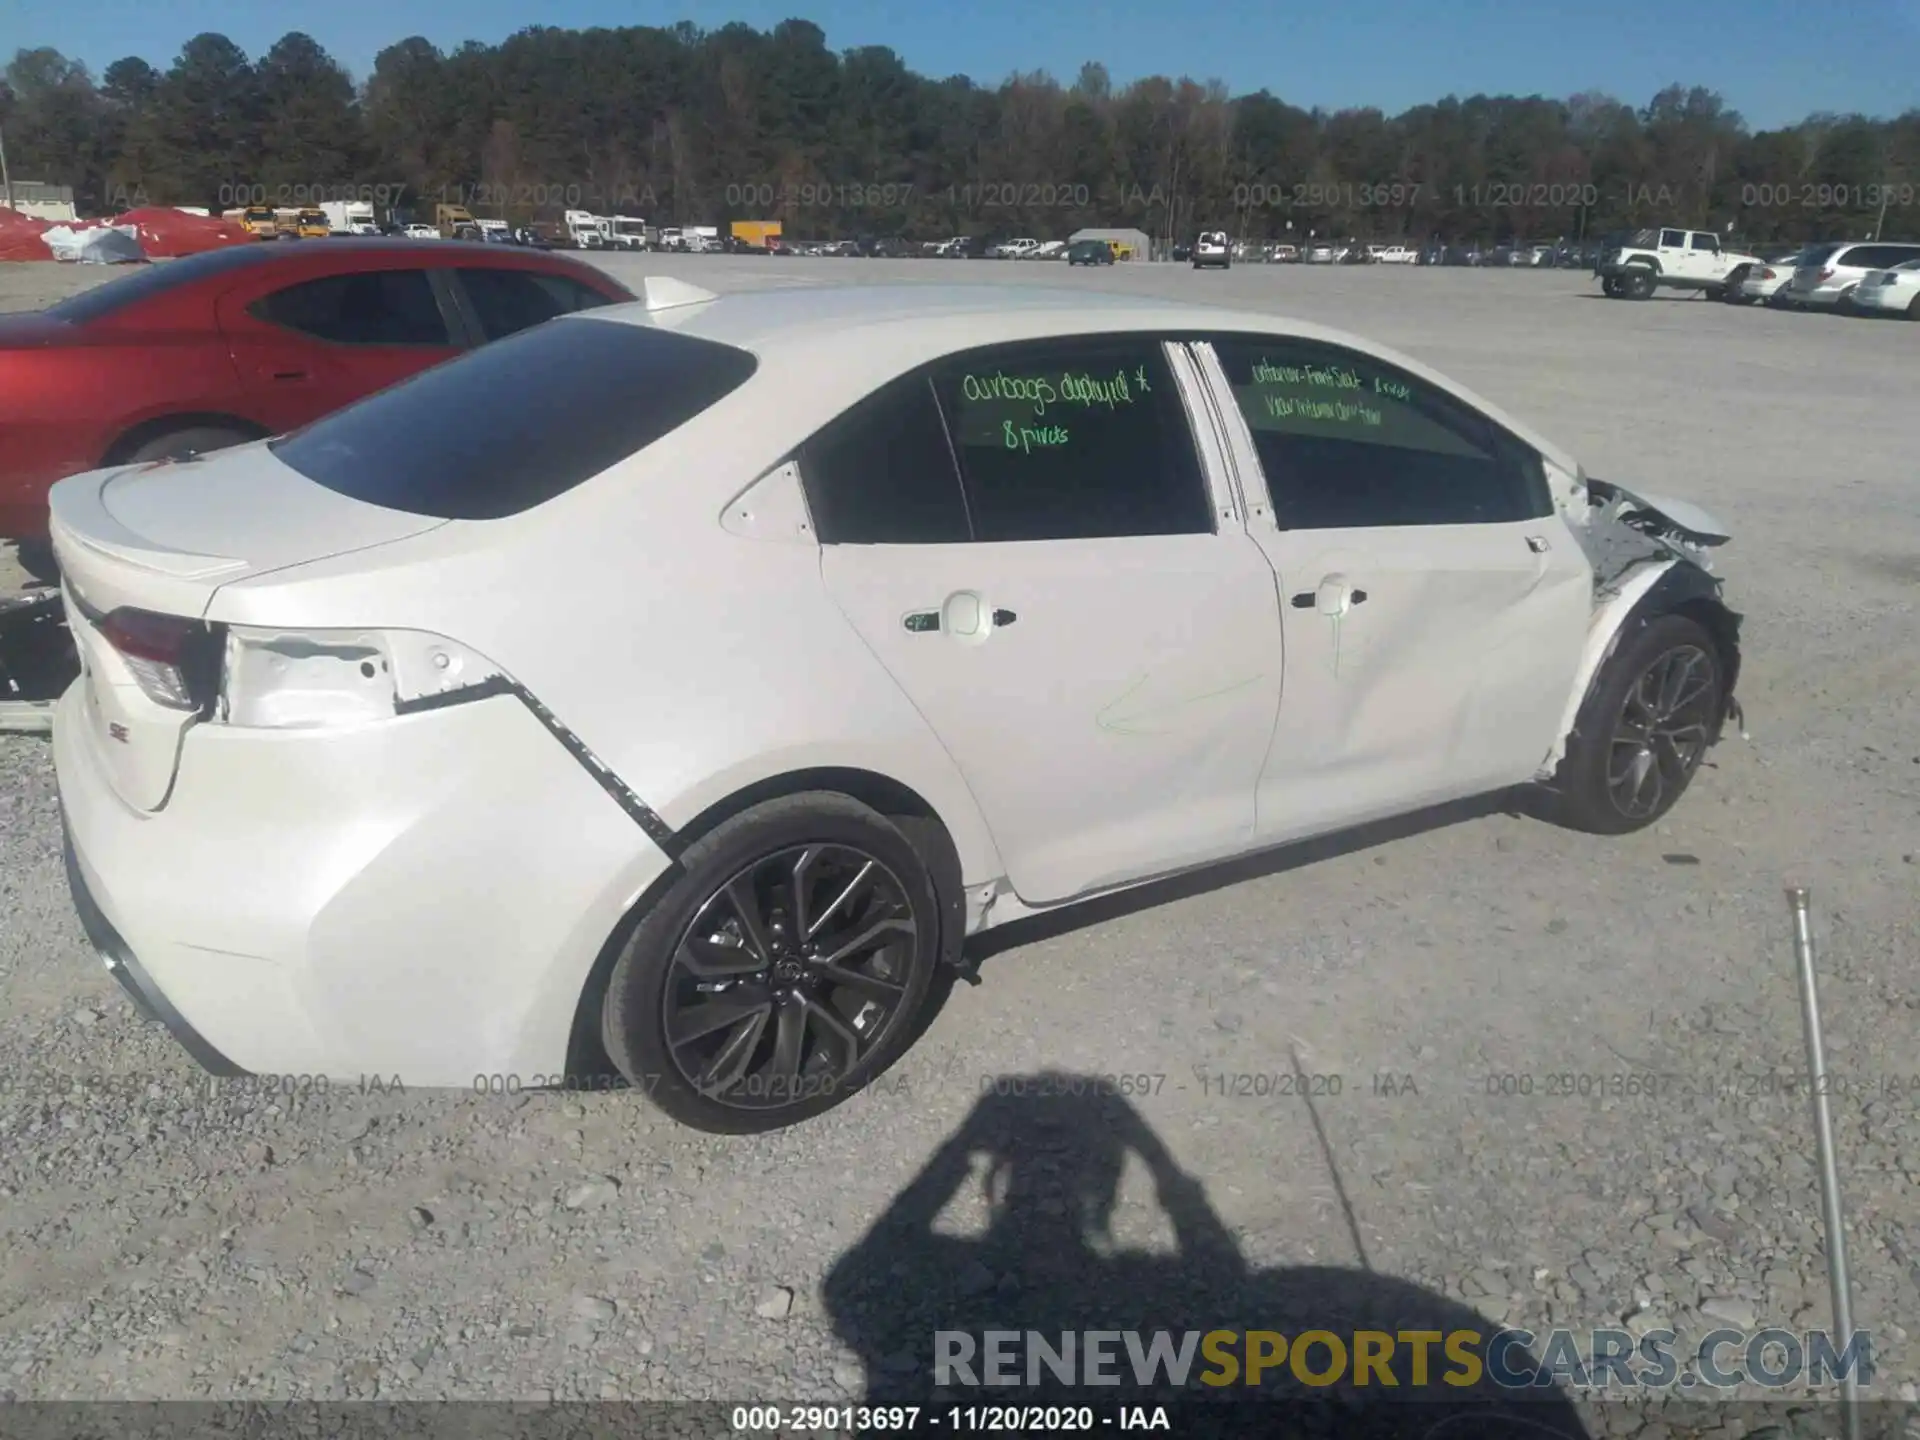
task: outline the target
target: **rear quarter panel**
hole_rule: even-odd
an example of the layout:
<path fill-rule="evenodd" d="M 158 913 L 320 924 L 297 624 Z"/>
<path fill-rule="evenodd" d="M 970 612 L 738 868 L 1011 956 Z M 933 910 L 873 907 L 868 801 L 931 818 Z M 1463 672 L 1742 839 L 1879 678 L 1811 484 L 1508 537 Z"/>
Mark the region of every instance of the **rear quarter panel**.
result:
<path fill-rule="evenodd" d="M 745 538 L 722 529 L 723 511 L 804 436 L 753 422 L 757 381 L 736 397 L 567 496 L 513 520 L 451 524 L 412 540 L 233 583 L 215 595 L 208 618 L 247 624 L 415 628 L 447 636 L 479 651 L 527 687 L 647 804 L 678 830 L 746 787 L 809 768 L 849 768 L 875 772 L 916 792 L 941 816 L 953 838 L 969 885 L 997 877 L 1002 868 L 975 801 L 949 754 L 825 593 L 818 546 L 807 536 L 778 541 Z"/>

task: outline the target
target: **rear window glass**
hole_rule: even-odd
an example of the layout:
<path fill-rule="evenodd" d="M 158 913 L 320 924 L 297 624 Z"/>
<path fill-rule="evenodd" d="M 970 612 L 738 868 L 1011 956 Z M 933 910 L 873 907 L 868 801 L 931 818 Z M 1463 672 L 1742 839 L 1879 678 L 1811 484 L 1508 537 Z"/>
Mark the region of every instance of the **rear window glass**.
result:
<path fill-rule="evenodd" d="M 498 519 L 531 510 L 638 452 L 721 400 L 751 377 L 757 362 L 747 351 L 644 326 L 582 318 L 538 326 L 439 366 L 314 423 L 270 445 L 280 460 L 315 482 L 354 499 L 407 513 L 460 520 Z"/>
<path fill-rule="evenodd" d="M 1798 266 L 1810 266 L 1823 264 L 1835 254 L 1841 247 L 1836 245 L 1815 245 L 1801 252 L 1797 259 Z"/>
<path fill-rule="evenodd" d="M 270 260 L 274 252 L 264 245 L 236 243 L 223 249 L 205 252 L 187 258 L 149 263 L 130 273 L 49 306 L 44 313 L 69 323 L 82 324 L 108 315 L 133 304 L 148 301 L 175 289 Z"/>

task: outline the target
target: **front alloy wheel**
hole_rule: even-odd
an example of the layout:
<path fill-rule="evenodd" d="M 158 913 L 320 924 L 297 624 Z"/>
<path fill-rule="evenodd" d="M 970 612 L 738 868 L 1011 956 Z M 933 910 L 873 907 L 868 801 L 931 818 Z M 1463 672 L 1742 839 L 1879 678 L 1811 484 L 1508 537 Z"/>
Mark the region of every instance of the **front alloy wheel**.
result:
<path fill-rule="evenodd" d="M 1682 645 L 1659 654 L 1627 690 L 1616 721 L 1609 754 L 1607 783 L 1609 796 L 1622 818 L 1642 823 L 1661 813 L 1688 783 L 1710 744 L 1719 689 L 1716 668 L 1710 656 L 1698 645 Z"/>
<path fill-rule="evenodd" d="M 1619 835 L 1643 829 L 1666 814 L 1688 788 L 1717 737 L 1729 700 L 1724 658 L 1714 635 L 1691 615 L 1668 614 L 1630 622 L 1614 654 L 1590 685 L 1550 788 L 1552 817 L 1568 827 L 1594 834 Z"/>

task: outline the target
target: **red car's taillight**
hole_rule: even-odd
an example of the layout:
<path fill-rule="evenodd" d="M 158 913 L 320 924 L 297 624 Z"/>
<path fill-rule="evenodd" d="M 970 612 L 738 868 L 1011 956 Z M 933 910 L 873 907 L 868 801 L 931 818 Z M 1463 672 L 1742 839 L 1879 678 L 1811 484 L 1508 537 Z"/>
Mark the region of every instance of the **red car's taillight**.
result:
<path fill-rule="evenodd" d="M 202 622 L 123 606 L 104 616 L 98 631 L 122 659 L 145 695 L 158 705 L 189 712 L 202 710 L 211 698 L 217 681 L 219 645 Z"/>

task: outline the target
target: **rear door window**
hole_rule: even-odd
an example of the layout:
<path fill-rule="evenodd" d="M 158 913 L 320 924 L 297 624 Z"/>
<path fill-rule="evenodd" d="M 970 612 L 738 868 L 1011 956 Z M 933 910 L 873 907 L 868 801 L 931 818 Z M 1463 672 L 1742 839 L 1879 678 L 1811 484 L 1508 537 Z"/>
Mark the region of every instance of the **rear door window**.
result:
<path fill-rule="evenodd" d="M 1505 523 L 1538 518 L 1550 512 L 1551 501 L 1538 454 L 1477 412 L 1407 373 L 1355 351 L 1310 343 L 1245 337 L 1215 339 L 1215 348 L 1259 454 L 1279 524 L 1286 529 L 1309 529 Z"/>
<path fill-rule="evenodd" d="M 1691 249 L 1697 252 L 1704 252 L 1717 254 L 1719 250 L 1718 238 L 1711 233 L 1699 232 L 1692 232 L 1690 244 Z"/>
<path fill-rule="evenodd" d="M 563 314 L 613 303 L 607 297 L 571 277 L 518 268 L 461 267 L 455 272 L 486 340 L 493 342 Z"/>
<path fill-rule="evenodd" d="M 247 308 L 256 318 L 330 343 L 375 346 L 448 346 L 455 343 L 426 270 L 415 268 L 353 272 L 300 282 L 262 297 Z"/>
<path fill-rule="evenodd" d="M 278 458 L 308 478 L 338 493 L 389 509 L 446 519 L 485 520 L 520 514 L 581 484 L 688 422 L 747 382 L 758 364 L 748 351 L 649 327 L 583 317 L 528 330 L 420 374 L 270 443 Z"/>
<path fill-rule="evenodd" d="M 1660 248 L 1683 248 L 1685 244 L 1685 232 L 1678 230 L 1664 230 L 1660 232 L 1658 244 Z"/>
<path fill-rule="evenodd" d="M 1004 346 L 956 357 L 934 369 L 934 385 L 960 468 L 976 541 L 1035 541 L 1203 533 L 1214 529 L 1212 503 L 1199 467 L 1191 431 L 1161 342 L 1153 337 L 1100 337 Z"/>
<path fill-rule="evenodd" d="M 803 482 L 817 535 L 823 544 L 923 544 L 962 543 L 972 536 L 961 483 L 934 390 L 925 373 L 917 371 L 886 386 L 836 419 L 802 447 L 799 457 Z"/>

